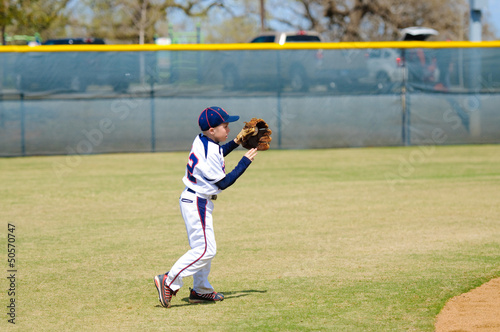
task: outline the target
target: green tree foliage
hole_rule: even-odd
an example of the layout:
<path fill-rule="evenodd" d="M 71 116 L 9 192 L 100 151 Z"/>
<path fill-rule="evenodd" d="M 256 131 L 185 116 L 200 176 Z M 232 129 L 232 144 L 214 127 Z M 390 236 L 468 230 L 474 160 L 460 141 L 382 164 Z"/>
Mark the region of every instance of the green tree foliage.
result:
<path fill-rule="evenodd" d="M 5 36 L 7 27 L 11 25 L 13 21 L 18 15 L 18 9 L 17 2 L 13 1 L 0 1 L 0 25 L 1 41 L 2 45 L 6 45 Z"/>
<path fill-rule="evenodd" d="M 65 28 L 69 22 L 67 7 L 69 0 L 27 0 L 15 1 L 4 0 L 0 2 L 0 21 L 2 33 L 2 41 L 5 45 L 4 35 L 7 34 L 15 35 L 22 34 L 33 35 L 38 32 L 44 38 L 50 37 L 54 34 L 63 33 Z"/>

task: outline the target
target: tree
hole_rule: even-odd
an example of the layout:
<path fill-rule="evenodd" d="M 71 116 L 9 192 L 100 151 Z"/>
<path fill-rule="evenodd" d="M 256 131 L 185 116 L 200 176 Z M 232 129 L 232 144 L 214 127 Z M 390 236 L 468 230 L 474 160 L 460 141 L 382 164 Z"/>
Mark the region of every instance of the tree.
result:
<path fill-rule="evenodd" d="M 282 5 L 280 6 L 276 5 L 277 0 L 273 1 L 270 6 L 275 9 L 270 11 L 271 15 L 268 21 L 277 23 L 280 25 L 288 26 L 295 29 L 308 30 L 314 30 L 321 33 L 325 31 L 326 26 L 321 21 L 325 19 L 323 14 L 324 10 L 323 4 L 318 0 L 297 0 L 289 1 L 289 3 L 286 7 Z"/>
<path fill-rule="evenodd" d="M 26 0 L 18 1 L 2 0 L 0 3 L 0 27 L 2 35 L 2 44 L 5 44 L 5 33 L 16 34 L 26 34 L 33 35 L 38 32 L 43 37 L 49 34 L 49 31 L 61 31 L 68 23 L 68 16 L 66 10 L 69 0 Z"/>
<path fill-rule="evenodd" d="M 221 7 L 213 8 L 207 16 L 200 18 L 199 22 L 204 33 L 204 41 L 208 43 L 236 43 L 247 42 L 253 37 L 261 32 L 262 28 L 262 22 L 260 2 L 248 0 L 243 0 L 230 7 Z"/>
<path fill-rule="evenodd" d="M 417 1 L 403 0 L 294 0 L 289 8 L 294 8 L 294 18 L 276 16 L 276 20 L 297 29 L 304 27 L 318 31 L 331 41 L 398 40 L 400 29 L 412 26 L 427 26 L 438 30 L 443 38 L 457 40 L 467 39 L 469 7 L 467 0 L 423 0 Z M 486 23 L 483 30 L 485 38 L 492 36 L 491 28 Z"/>
<path fill-rule="evenodd" d="M 182 17 L 181 25 L 195 27 L 188 22 L 203 23 L 202 30 L 208 31 L 206 40 L 213 42 L 239 42 L 247 40 L 260 31 L 263 25 L 268 29 L 285 27 L 295 29 L 315 30 L 323 34 L 326 40 L 337 41 L 392 40 L 399 39 L 399 29 L 411 26 L 429 26 L 439 31 L 445 39 L 462 40 L 467 39 L 468 31 L 469 12 L 468 0 L 284 0 L 231 0 L 141 0 L 0 0 L 0 30 L 3 44 L 5 34 L 27 34 L 32 35 L 38 32 L 44 39 L 79 35 L 83 36 L 104 38 L 112 42 L 151 43 L 161 27 L 169 26 L 171 17 Z M 483 27 L 483 38 L 488 39 L 494 35 L 490 26 L 486 23 Z"/>
<path fill-rule="evenodd" d="M 257 35 L 261 31 L 259 22 L 248 16 L 237 16 L 232 18 L 223 20 L 214 25 L 212 22 L 207 22 L 203 24 L 204 30 L 208 32 L 203 40 L 207 43 L 237 43 L 248 42 L 250 38 Z"/>
<path fill-rule="evenodd" d="M 78 19 L 80 26 L 84 26 L 87 33 L 93 36 L 104 38 L 115 41 L 126 41 L 136 43 L 150 43 L 154 41 L 156 30 L 159 25 L 165 25 L 167 18 L 167 14 L 177 11 L 187 16 L 188 20 L 197 17 L 203 17 L 214 8 L 224 8 L 223 0 L 190 0 L 186 1 L 166 0 L 87 0 L 82 2 L 87 9 L 80 12 L 88 12 L 85 16 L 80 15 Z"/>
<path fill-rule="evenodd" d="M 6 41 L 5 38 L 7 26 L 11 25 L 14 19 L 17 17 L 18 13 L 17 2 L 13 1 L 3 0 L 0 3 L 0 25 L 1 41 L 2 45 L 6 45 Z"/>

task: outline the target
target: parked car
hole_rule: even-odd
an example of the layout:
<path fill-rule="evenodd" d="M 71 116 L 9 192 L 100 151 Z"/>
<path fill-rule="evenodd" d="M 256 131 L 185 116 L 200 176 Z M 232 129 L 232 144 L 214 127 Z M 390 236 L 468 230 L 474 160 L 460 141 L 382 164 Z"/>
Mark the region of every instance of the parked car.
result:
<path fill-rule="evenodd" d="M 426 85 L 433 86 L 438 81 L 440 72 L 438 67 L 434 50 L 430 49 L 415 48 L 403 49 L 382 48 L 368 50 L 368 58 L 367 62 L 369 75 L 363 79 L 363 83 L 374 84 L 379 91 L 384 91 L 388 90 L 397 82 L 402 82 L 406 70 L 406 78 L 409 83 L 422 86 Z M 411 27 L 400 30 L 400 41 L 424 41 L 429 39 L 430 37 L 438 34 L 437 30 L 423 27 Z"/>
<path fill-rule="evenodd" d="M 71 45 L 82 44 L 105 44 L 105 40 L 98 38 L 67 38 L 65 39 L 50 39 L 42 43 L 42 45 L 63 45 L 67 44 Z"/>
<path fill-rule="evenodd" d="M 394 83 L 403 81 L 403 72 L 401 50 L 397 49 L 391 49 L 383 48 L 381 49 L 374 49 L 368 50 L 368 57 L 367 62 L 368 74 L 367 78 L 363 78 L 363 82 L 375 85 L 378 90 L 383 91 L 388 90 Z"/>
<path fill-rule="evenodd" d="M 135 53 L 101 52 L 26 52 L 18 55 L 16 63 L 16 86 L 21 91 L 38 91 L 51 90 L 84 92 L 89 85 L 111 85 L 115 91 L 126 91 L 130 84 L 131 80 L 138 77 L 139 69 L 139 61 Z M 51 39 L 44 42 L 41 47 L 55 45 L 68 45 L 105 44 L 104 40 L 96 38 L 68 38 L 66 39 Z"/>
<path fill-rule="evenodd" d="M 434 50 L 430 49 L 416 48 L 412 48 L 408 49 L 402 49 L 401 51 L 402 66 L 406 67 L 408 82 L 416 85 L 433 86 L 439 81 L 439 70 Z M 434 29 L 425 27 L 408 27 L 400 31 L 401 39 L 403 41 L 428 41 L 432 36 L 436 36 L 440 33 Z"/>
<path fill-rule="evenodd" d="M 414 26 L 415 27 L 410 27 L 402 29 L 399 31 L 400 35 L 400 40 L 405 41 L 424 41 L 429 40 L 432 36 L 436 36 L 440 33 L 436 30 L 431 28 L 426 27 Z"/>
<path fill-rule="evenodd" d="M 232 90 L 240 88 L 246 84 L 264 83 L 278 88 L 282 88 L 287 85 L 294 91 L 307 91 L 311 85 L 325 85 L 330 88 L 335 87 L 339 89 L 344 89 L 368 74 L 365 52 L 361 50 L 324 50 L 319 48 L 315 49 L 284 50 L 277 52 L 271 52 L 267 50 L 254 50 L 242 51 L 236 58 L 233 53 L 222 61 L 222 70 L 223 82 L 225 89 Z M 322 43 L 320 35 L 312 31 L 296 31 L 292 32 L 270 32 L 264 33 L 252 39 L 249 43 L 275 43 L 282 45 L 287 43 L 308 42 Z"/>
<path fill-rule="evenodd" d="M 294 32 L 270 32 L 264 33 L 252 39 L 249 43 L 277 43 L 281 45 L 290 42 L 320 42 L 322 41 L 319 34 L 313 31 L 298 31 Z"/>

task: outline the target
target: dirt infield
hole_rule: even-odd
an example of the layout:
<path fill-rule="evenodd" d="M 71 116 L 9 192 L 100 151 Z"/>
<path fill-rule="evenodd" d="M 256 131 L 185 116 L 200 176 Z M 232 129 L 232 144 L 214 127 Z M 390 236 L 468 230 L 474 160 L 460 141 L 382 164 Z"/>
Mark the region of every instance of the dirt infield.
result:
<path fill-rule="evenodd" d="M 471 331 L 487 332 L 500 331 L 500 278 L 496 278 L 467 293 L 456 296 L 448 301 L 443 309 L 436 318 L 435 328 L 435 332 L 467 332 Z"/>

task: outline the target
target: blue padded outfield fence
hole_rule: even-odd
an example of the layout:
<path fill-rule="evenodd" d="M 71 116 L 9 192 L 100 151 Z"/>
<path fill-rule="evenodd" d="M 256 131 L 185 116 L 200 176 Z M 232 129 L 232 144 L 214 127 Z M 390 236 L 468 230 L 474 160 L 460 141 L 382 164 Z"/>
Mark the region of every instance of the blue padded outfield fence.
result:
<path fill-rule="evenodd" d="M 314 148 L 500 143 L 500 42 L 411 42 L 252 44 L 163 45 L 96 45 L 4 46 L 0 48 L 0 156 L 12 156 L 171 151 L 188 150 L 197 132 L 197 118 L 202 109 L 215 105 L 241 116 L 241 121 L 231 125 L 234 136 L 244 122 L 255 116 L 265 118 L 273 130 L 272 148 L 289 149 Z"/>

